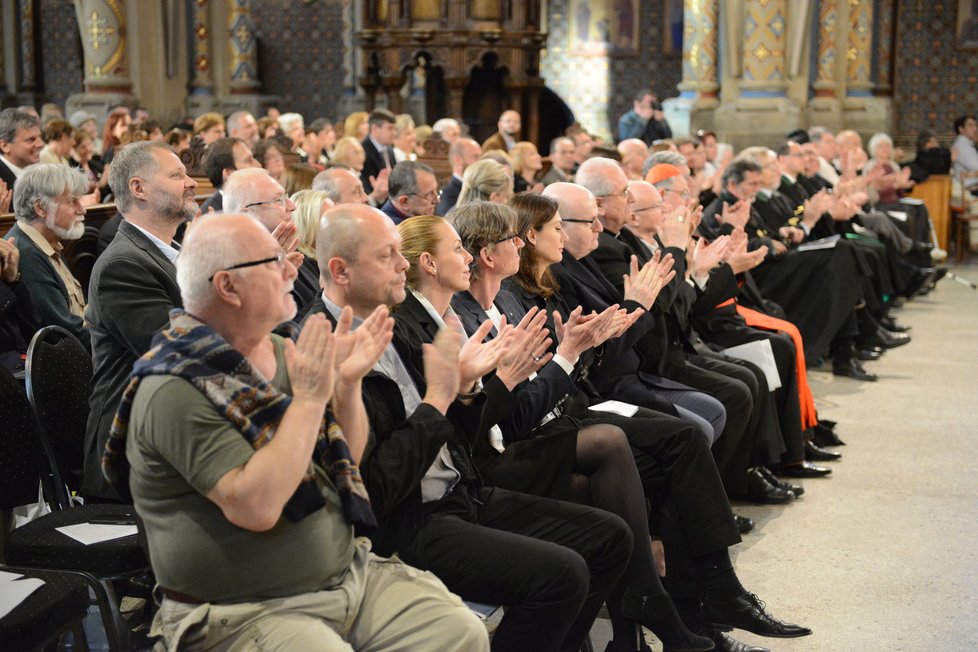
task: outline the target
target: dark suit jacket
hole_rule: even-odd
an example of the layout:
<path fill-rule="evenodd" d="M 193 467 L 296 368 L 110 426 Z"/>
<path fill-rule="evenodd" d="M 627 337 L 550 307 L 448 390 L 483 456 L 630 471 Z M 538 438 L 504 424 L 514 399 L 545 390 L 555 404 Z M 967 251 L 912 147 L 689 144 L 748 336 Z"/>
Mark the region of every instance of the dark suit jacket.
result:
<path fill-rule="evenodd" d="M 223 208 L 223 196 L 220 189 L 216 189 L 211 196 L 201 207 L 202 213 L 207 213 L 212 207 L 215 212 L 221 212 Z"/>
<path fill-rule="evenodd" d="M 16 177 L 13 172 L 0 160 L 0 180 L 6 183 L 8 189 L 12 189 L 16 181 Z"/>
<path fill-rule="evenodd" d="M 22 282 L 28 289 L 38 314 L 40 326 L 54 325 L 61 326 L 77 338 L 90 351 L 91 345 L 89 331 L 85 326 L 82 318 L 71 313 L 68 291 L 49 257 L 16 224 L 8 233 L 6 237 L 15 237 L 20 256 L 19 268 L 22 273 Z"/>
<path fill-rule="evenodd" d="M 394 206 L 389 198 L 380 209 L 383 212 L 391 218 L 395 225 L 399 224 L 410 217 L 403 214 Z"/>
<path fill-rule="evenodd" d="M 23 371 L 24 365 L 19 355 L 26 352 L 31 339 L 38 328 L 38 319 L 28 290 L 23 283 L 10 283 L 0 280 L 0 352 L 3 358 L 3 364 L 12 370 Z"/>
<path fill-rule="evenodd" d="M 440 216 L 445 216 L 456 204 L 463 184 L 461 180 L 454 176 L 452 178 L 442 191 L 441 198 L 436 209 L 436 214 Z"/>
<path fill-rule="evenodd" d="M 92 339 L 94 375 L 85 445 L 86 456 L 82 489 L 83 494 L 109 498 L 118 498 L 101 473 L 101 459 L 110 427 L 135 361 L 150 349 L 153 337 L 167 326 L 170 310 L 182 304 L 174 266 L 150 240 L 131 224 L 123 220 L 112 243 L 98 259 L 92 272 L 86 316 Z"/>
<path fill-rule="evenodd" d="M 97 245 L 98 255 L 101 256 L 111 243 L 115 237 L 123 218 L 120 212 L 116 212 L 116 214 L 105 222 L 99 230 Z"/>
<path fill-rule="evenodd" d="M 369 194 L 374 189 L 370 181 L 370 177 L 376 177 L 383 168 L 387 167 L 382 155 L 374 145 L 368 135 L 361 143 L 366 155 L 364 165 L 361 171 L 361 180 L 365 190 Z M 395 163 L 394 153 L 392 148 L 388 147 L 388 159 L 392 168 Z"/>
<path fill-rule="evenodd" d="M 442 445 L 448 443 L 453 458 L 462 476 L 462 486 L 456 493 L 482 484 L 468 458 L 472 443 L 467 436 L 474 430 L 463 425 L 480 419 L 483 408 L 483 397 L 478 397 L 469 407 L 455 401 L 445 417 L 432 406 L 423 403 L 410 415 L 405 414 L 403 400 L 396 383 L 380 374 L 372 372 L 363 379 L 362 394 L 370 426 L 370 436 L 359 466 L 380 526 L 378 533 L 372 537 L 377 554 L 389 556 L 414 540 L 424 521 L 425 513 L 421 497 L 421 481 L 439 453 Z M 315 302 L 308 315 L 322 312 L 335 325 L 335 321 L 321 300 Z M 401 350 L 406 344 L 397 340 L 403 334 L 396 332 L 394 345 Z M 412 376 L 411 364 L 402 358 Z"/>

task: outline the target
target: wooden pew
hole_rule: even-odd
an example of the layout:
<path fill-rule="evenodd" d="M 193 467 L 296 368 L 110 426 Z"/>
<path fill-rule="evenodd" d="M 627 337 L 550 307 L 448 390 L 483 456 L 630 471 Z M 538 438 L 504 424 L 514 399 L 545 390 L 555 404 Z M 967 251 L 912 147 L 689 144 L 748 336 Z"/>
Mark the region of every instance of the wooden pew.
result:
<path fill-rule="evenodd" d="M 917 184 L 909 191 L 909 196 L 923 201 L 932 219 L 937 236 L 939 247 L 947 251 L 950 231 L 950 214 L 951 180 L 950 175 L 932 175 L 923 182 Z"/>
<path fill-rule="evenodd" d="M 418 157 L 417 161 L 431 167 L 436 177 L 439 189 L 444 188 L 450 181 L 452 177 L 452 172 L 448 157 L 449 144 L 440 137 L 440 135 L 433 134 L 423 145 L 425 151 L 424 155 Z"/>

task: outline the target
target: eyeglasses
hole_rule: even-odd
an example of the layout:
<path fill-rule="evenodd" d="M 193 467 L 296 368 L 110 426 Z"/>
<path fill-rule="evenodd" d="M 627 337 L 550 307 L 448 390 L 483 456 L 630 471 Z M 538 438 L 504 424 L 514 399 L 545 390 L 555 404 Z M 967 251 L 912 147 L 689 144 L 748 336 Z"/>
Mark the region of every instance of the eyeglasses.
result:
<path fill-rule="evenodd" d="M 678 194 L 684 200 L 688 201 L 691 197 L 690 191 L 682 191 L 682 192 L 672 189 L 666 189 L 665 192 L 670 192 Z"/>
<path fill-rule="evenodd" d="M 289 199 L 288 196 L 283 194 L 283 195 L 268 200 L 257 202 L 250 203 L 245 206 L 246 209 L 251 207 L 263 205 L 277 205 L 283 208 L 286 207 Z"/>
<path fill-rule="evenodd" d="M 589 220 L 579 219 L 571 219 L 562 217 L 561 220 L 562 223 L 578 223 L 582 224 L 593 225 L 597 220 L 597 216 Z"/>
<path fill-rule="evenodd" d="M 654 204 L 646 207 L 640 208 L 633 208 L 632 212 L 638 213 L 650 210 L 656 210 L 661 209 L 665 206 L 664 202 L 660 201 L 660 202 Z"/>
<path fill-rule="evenodd" d="M 626 185 L 624 189 L 619 193 L 615 193 L 600 195 L 595 195 L 595 197 L 605 198 L 608 197 L 619 197 L 627 199 L 629 195 L 629 185 Z"/>
<path fill-rule="evenodd" d="M 229 271 L 267 264 L 274 262 L 281 268 L 286 260 L 286 252 L 280 251 L 275 256 L 254 261 L 245 262 L 233 265 L 230 266 L 217 271 L 208 278 L 208 282 L 212 281 L 216 274 L 222 271 Z"/>
<path fill-rule="evenodd" d="M 505 242 L 510 240 L 514 240 L 520 236 L 516 233 L 512 233 L 501 239 L 493 241 L 489 244 L 493 245 L 497 245 Z"/>
<path fill-rule="evenodd" d="M 413 196 L 432 203 L 436 203 L 440 200 L 441 196 L 441 191 L 432 192 L 422 195 L 415 193 L 407 193 L 408 195 Z"/>

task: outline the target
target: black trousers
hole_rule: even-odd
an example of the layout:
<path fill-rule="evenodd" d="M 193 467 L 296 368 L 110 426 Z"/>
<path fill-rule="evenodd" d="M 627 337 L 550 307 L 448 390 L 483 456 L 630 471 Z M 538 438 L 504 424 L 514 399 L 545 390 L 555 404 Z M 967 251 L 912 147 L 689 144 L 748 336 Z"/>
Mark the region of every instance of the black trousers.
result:
<path fill-rule="evenodd" d="M 474 490 L 463 490 L 436 504 L 425 505 L 429 512 L 415 540 L 398 553 L 405 562 L 436 574 L 450 590 L 468 600 L 505 606 L 506 611 L 491 643 L 494 651 L 578 651 L 608 593 L 612 589 L 629 561 L 633 543 L 630 531 L 620 517 L 591 507 L 495 488 Z"/>
<path fill-rule="evenodd" d="M 589 421 L 615 425 L 624 431 L 629 441 L 646 496 L 658 507 L 667 499 L 675 504 L 678 518 L 693 556 L 699 556 L 726 548 L 741 541 L 724 487 L 707 443 L 696 427 L 678 418 L 659 414 L 641 407 L 636 415 L 629 418 L 604 414 Z"/>

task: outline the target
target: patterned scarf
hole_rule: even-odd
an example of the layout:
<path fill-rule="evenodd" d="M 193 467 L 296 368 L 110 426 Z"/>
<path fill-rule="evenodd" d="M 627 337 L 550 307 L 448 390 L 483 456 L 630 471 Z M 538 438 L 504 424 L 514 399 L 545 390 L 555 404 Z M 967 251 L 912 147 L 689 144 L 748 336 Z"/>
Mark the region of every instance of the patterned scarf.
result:
<path fill-rule="evenodd" d="M 292 399 L 259 375 L 247 359 L 211 328 L 182 310 L 176 309 L 170 312 L 170 328 L 155 336 L 152 349 L 136 362 L 111 429 L 102 460 L 103 475 L 125 500 L 132 501 L 129 489 L 129 467 L 125 451 L 127 434 L 133 399 L 141 379 L 150 375 L 172 375 L 185 379 L 203 393 L 223 416 L 230 420 L 256 451 L 271 440 Z M 331 412 L 327 410 L 305 477 L 284 507 L 284 515 L 294 522 L 325 506 L 325 499 L 314 481 L 312 461 L 318 462 L 337 488 L 347 522 L 357 527 L 358 534 L 366 534 L 377 525 L 359 470 L 353 460 L 347 443 Z M 298 329 L 290 323 L 290 335 L 293 339 Z"/>

